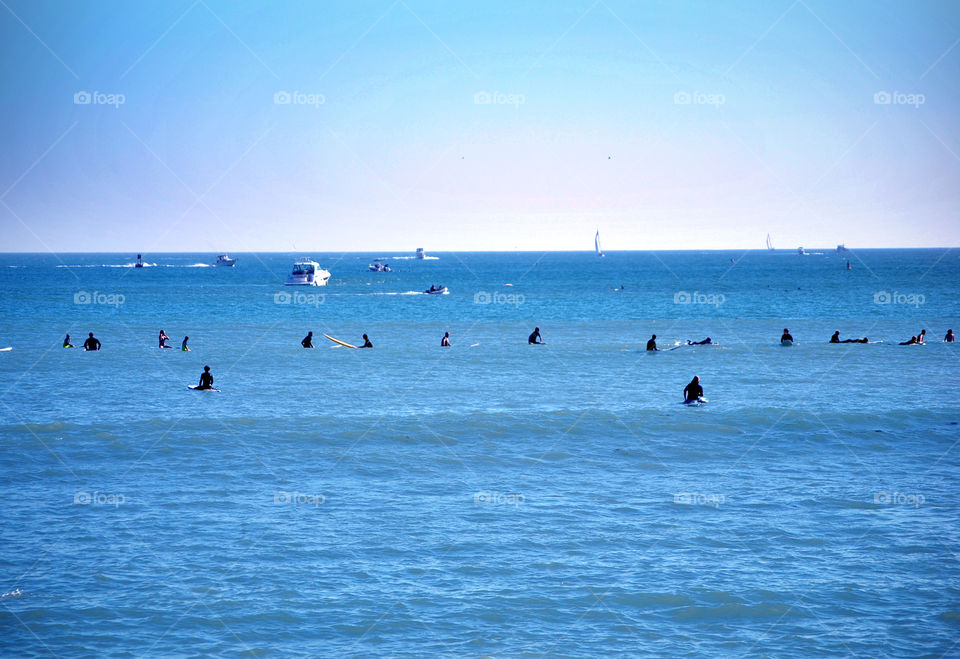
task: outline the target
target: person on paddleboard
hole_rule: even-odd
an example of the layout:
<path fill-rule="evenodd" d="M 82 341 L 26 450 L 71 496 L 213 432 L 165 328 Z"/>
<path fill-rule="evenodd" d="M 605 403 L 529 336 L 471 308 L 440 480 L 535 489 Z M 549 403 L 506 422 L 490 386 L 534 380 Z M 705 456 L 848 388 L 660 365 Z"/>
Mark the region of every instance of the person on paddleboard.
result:
<path fill-rule="evenodd" d="M 449 332 L 445 332 L 445 333 L 441 341 L 441 347 L 450 347 Z"/>
<path fill-rule="evenodd" d="M 683 389 L 684 401 L 686 403 L 698 401 L 705 395 L 702 387 L 699 383 L 700 381 L 699 376 L 695 375 L 690 383 Z"/>
<path fill-rule="evenodd" d="M 792 336 L 789 332 L 789 328 L 784 328 L 783 333 L 780 340 L 781 342 L 788 341 L 793 342 L 794 340 Z"/>
<path fill-rule="evenodd" d="M 93 336 L 93 332 L 89 332 L 88 337 L 84 343 L 84 350 L 89 351 L 99 351 L 101 348 L 101 342 Z"/>
<path fill-rule="evenodd" d="M 313 334 L 310 330 L 307 335 L 301 342 L 302 348 L 314 348 L 312 342 L 312 338 Z"/>
<path fill-rule="evenodd" d="M 213 385 L 214 379 L 210 371 L 210 366 L 206 365 L 204 367 L 204 371 L 201 375 L 197 389 L 206 390 L 213 389 Z"/>
<path fill-rule="evenodd" d="M 837 330 L 832 336 L 829 342 L 832 343 L 868 343 L 868 337 L 863 337 L 859 339 L 853 339 L 839 340 L 839 330 Z"/>
<path fill-rule="evenodd" d="M 653 334 L 651 338 L 646 345 L 646 351 L 658 351 L 656 343 L 657 334 Z"/>
<path fill-rule="evenodd" d="M 952 329 L 948 329 L 947 333 L 943 341 L 946 342 L 954 342 L 955 340 L 954 333 Z"/>
<path fill-rule="evenodd" d="M 181 351 L 191 351 L 187 344 L 189 339 L 189 336 L 185 336 L 182 342 L 181 347 Z"/>
<path fill-rule="evenodd" d="M 362 338 L 364 339 L 364 344 L 359 348 L 373 348 L 373 345 L 366 334 L 363 334 Z"/>
<path fill-rule="evenodd" d="M 63 348 L 71 348 L 75 347 L 70 343 L 71 338 L 69 333 L 67 333 L 64 339 L 63 344 Z"/>
<path fill-rule="evenodd" d="M 528 344 L 543 344 L 541 333 L 540 335 L 540 328 L 536 327 L 533 333 L 530 334 L 528 338 Z"/>

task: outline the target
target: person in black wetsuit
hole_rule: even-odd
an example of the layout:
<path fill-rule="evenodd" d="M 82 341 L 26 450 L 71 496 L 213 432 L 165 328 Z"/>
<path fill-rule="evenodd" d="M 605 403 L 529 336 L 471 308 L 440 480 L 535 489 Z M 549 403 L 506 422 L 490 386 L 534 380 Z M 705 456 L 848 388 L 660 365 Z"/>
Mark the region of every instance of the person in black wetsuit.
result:
<path fill-rule="evenodd" d="M 171 346 L 166 345 L 166 341 L 170 339 L 161 328 L 158 340 L 159 342 L 159 348 L 171 348 Z"/>
<path fill-rule="evenodd" d="M 541 333 L 540 335 L 540 328 L 536 327 L 533 333 L 530 334 L 528 338 L 528 344 L 543 344 Z"/>
<path fill-rule="evenodd" d="M 441 341 L 441 347 L 450 347 L 449 332 L 445 332 L 445 333 Z"/>
<path fill-rule="evenodd" d="M 213 389 L 213 385 L 214 379 L 210 371 L 210 366 L 206 365 L 208 366 L 204 366 L 204 371 L 201 375 L 197 389 L 206 390 Z"/>
<path fill-rule="evenodd" d="M 368 334 L 363 334 L 364 344 L 359 347 L 364 348 L 373 348 L 373 344 L 370 341 L 367 335 Z"/>
<path fill-rule="evenodd" d="M 684 402 L 697 401 L 705 395 L 702 387 L 699 383 L 700 381 L 699 376 L 694 376 L 691 382 L 683 389 L 684 398 Z"/>
<path fill-rule="evenodd" d="M 302 348 L 314 348 L 312 342 L 312 338 L 313 334 L 310 330 L 307 335 L 301 342 Z"/>
<path fill-rule="evenodd" d="M 794 340 L 792 336 L 789 332 L 788 328 L 784 328 L 783 333 L 781 337 L 781 342 L 786 341 L 794 342 L 792 341 Z"/>
<path fill-rule="evenodd" d="M 922 329 L 921 333 L 917 336 L 917 343 L 922 344 L 920 345 L 925 344 L 925 340 L 926 330 Z"/>
<path fill-rule="evenodd" d="M 898 345 L 916 345 L 920 344 L 920 340 L 919 342 L 917 336 L 912 336 L 910 340 L 898 343 L 900 344 Z"/>
<path fill-rule="evenodd" d="M 101 348 L 101 342 L 95 338 L 92 332 L 89 332 L 88 337 L 84 343 L 84 350 L 89 351 L 99 351 Z"/>
<path fill-rule="evenodd" d="M 943 341 L 944 342 L 954 342 L 955 340 L 954 333 L 952 329 L 948 329 L 948 331 Z"/>
<path fill-rule="evenodd" d="M 692 342 L 688 340 L 688 345 L 711 345 L 712 341 L 710 337 L 706 337 L 704 340 L 696 342 Z"/>
<path fill-rule="evenodd" d="M 868 338 L 864 337 L 859 339 L 853 339 L 839 340 L 839 330 L 837 330 L 830 339 L 829 343 L 868 343 Z"/>
<path fill-rule="evenodd" d="M 65 337 L 63 343 L 63 347 L 66 348 L 71 348 L 75 347 L 70 343 L 71 338 L 69 332 Z"/>
<path fill-rule="evenodd" d="M 659 351 L 656 345 L 656 341 L 657 335 L 653 334 L 651 338 L 647 343 L 646 348 L 647 351 Z"/>

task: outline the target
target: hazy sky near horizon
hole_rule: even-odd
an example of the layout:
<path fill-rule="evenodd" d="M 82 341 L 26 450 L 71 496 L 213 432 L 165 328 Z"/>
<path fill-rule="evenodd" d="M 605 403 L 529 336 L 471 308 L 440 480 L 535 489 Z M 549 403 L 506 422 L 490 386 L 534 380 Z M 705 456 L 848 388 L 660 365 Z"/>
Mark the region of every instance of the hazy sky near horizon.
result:
<path fill-rule="evenodd" d="M 598 0 L 551 2 L 442 3 L 417 0 L 274 2 L 175 0 L 158 2 L 3 0 L 0 16 L 3 79 L 0 88 L 0 251 L 227 251 L 528 250 L 589 249 L 598 227 L 607 250 L 761 248 L 768 232 L 777 247 L 960 246 L 960 3 L 794 0 L 740 3 Z"/>

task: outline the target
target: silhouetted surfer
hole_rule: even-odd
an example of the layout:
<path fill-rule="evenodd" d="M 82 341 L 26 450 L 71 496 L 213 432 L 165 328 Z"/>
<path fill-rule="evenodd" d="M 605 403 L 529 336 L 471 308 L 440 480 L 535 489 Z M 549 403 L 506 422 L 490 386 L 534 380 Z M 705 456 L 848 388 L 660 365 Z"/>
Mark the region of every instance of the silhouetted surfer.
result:
<path fill-rule="evenodd" d="M 832 336 L 829 342 L 832 343 L 868 343 L 868 337 L 863 337 L 859 339 L 853 339 L 839 340 L 839 331 L 838 329 Z"/>
<path fill-rule="evenodd" d="M 536 327 L 533 333 L 530 334 L 528 338 L 528 344 L 543 344 L 541 333 L 540 335 L 540 328 Z"/>
<path fill-rule="evenodd" d="M 920 343 L 917 336 L 912 336 L 910 340 L 898 343 L 900 344 L 898 345 L 916 345 L 920 344 Z"/>
<path fill-rule="evenodd" d="M 954 342 L 955 340 L 954 333 L 952 329 L 948 329 L 947 333 L 943 341 L 946 342 Z"/>
<path fill-rule="evenodd" d="M 683 390 L 685 404 L 686 403 L 698 401 L 705 395 L 702 387 L 699 383 L 700 381 L 699 376 L 694 376 L 691 382 Z"/>
<path fill-rule="evenodd" d="M 789 332 L 789 328 L 784 328 L 783 333 L 781 337 L 781 342 L 788 341 L 793 342 L 794 340 L 792 336 Z"/>
<path fill-rule="evenodd" d="M 712 341 L 710 337 L 706 337 L 704 340 L 696 342 L 692 342 L 688 340 L 687 343 L 689 345 L 711 345 Z"/>
<path fill-rule="evenodd" d="M 450 347 L 449 332 L 445 332 L 445 333 L 441 341 L 441 347 Z"/>
<path fill-rule="evenodd" d="M 101 348 L 101 342 L 95 338 L 91 331 L 88 335 L 88 339 L 85 340 L 84 345 L 84 349 L 87 351 L 99 351 Z"/>
<path fill-rule="evenodd" d="M 307 335 L 301 342 L 302 348 L 314 348 L 312 342 L 312 338 L 313 334 L 310 330 Z"/>
<path fill-rule="evenodd" d="M 366 334 L 363 334 L 362 338 L 364 339 L 364 344 L 359 348 L 373 348 L 373 345 Z"/>
<path fill-rule="evenodd" d="M 651 338 L 646 345 L 646 351 L 658 351 L 656 343 L 657 334 L 653 334 Z"/>
<path fill-rule="evenodd" d="M 201 375 L 197 389 L 204 390 L 208 390 L 213 388 L 214 379 L 210 371 L 210 366 L 206 365 L 208 366 L 204 366 L 204 371 Z"/>

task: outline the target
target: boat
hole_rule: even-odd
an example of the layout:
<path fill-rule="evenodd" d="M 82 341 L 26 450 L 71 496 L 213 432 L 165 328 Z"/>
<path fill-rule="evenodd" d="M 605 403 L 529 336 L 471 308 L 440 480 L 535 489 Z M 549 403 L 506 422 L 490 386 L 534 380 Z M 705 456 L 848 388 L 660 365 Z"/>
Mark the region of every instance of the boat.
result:
<path fill-rule="evenodd" d="M 850 251 L 845 247 L 845 244 L 840 243 L 842 244 L 837 245 L 836 250 L 837 253 L 841 253 Z"/>
<path fill-rule="evenodd" d="M 443 294 L 447 292 L 447 288 L 444 286 L 436 287 L 431 285 L 430 289 L 425 290 L 424 293 L 430 295 L 436 295 Z"/>
<path fill-rule="evenodd" d="M 144 267 L 142 260 L 142 256 L 141 254 L 137 254 L 137 260 L 134 267 L 136 268 L 140 268 Z"/>
<path fill-rule="evenodd" d="M 799 246 L 797 250 L 798 255 L 805 255 L 807 254 L 802 246 Z"/>
<path fill-rule="evenodd" d="M 368 269 L 373 272 L 391 272 L 391 267 L 387 264 L 382 262 L 382 259 L 375 259 L 373 263 L 369 264 Z"/>
<path fill-rule="evenodd" d="M 288 278 L 284 285 L 293 286 L 322 286 L 326 285 L 331 275 L 329 271 L 322 269 L 318 263 L 309 258 L 304 257 L 296 261 Z"/>
<path fill-rule="evenodd" d="M 775 249 L 772 243 L 771 238 L 769 232 L 766 237 L 766 244 L 767 250 L 771 251 L 775 251 Z"/>
<path fill-rule="evenodd" d="M 595 248 L 597 256 L 601 257 L 605 256 L 601 248 L 599 236 L 599 231 L 597 230 L 595 237 Z"/>
<path fill-rule="evenodd" d="M 217 256 L 217 261 L 212 265 L 223 267 L 233 267 L 236 263 L 236 259 L 231 258 L 226 254 L 221 254 Z"/>
<path fill-rule="evenodd" d="M 415 258 L 421 260 L 425 259 L 426 254 L 425 256 L 424 249 L 421 247 L 416 249 L 416 251 Z"/>

